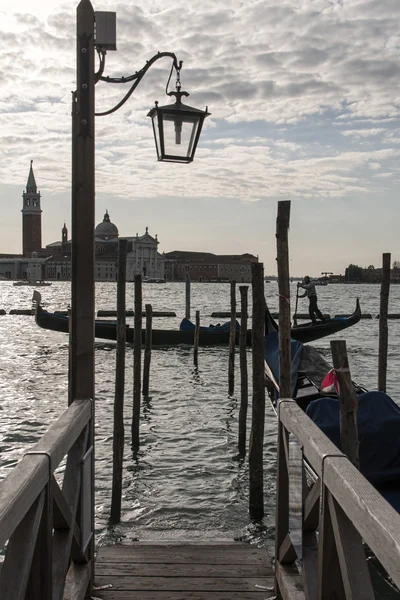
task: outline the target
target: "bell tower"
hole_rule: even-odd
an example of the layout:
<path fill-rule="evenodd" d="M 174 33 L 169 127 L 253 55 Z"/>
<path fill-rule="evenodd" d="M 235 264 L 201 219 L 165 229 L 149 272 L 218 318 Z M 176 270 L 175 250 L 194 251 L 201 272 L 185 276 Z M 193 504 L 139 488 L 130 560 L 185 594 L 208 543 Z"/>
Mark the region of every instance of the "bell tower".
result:
<path fill-rule="evenodd" d="M 64 225 L 62 229 L 62 251 L 65 252 L 66 250 L 66 246 L 68 242 L 68 230 L 66 226 L 66 223 L 64 223 Z"/>
<path fill-rule="evenodd" d="M 38 192 L 32 166 L 33 162 L 31 159 L 29 174 L 26 189 L 23 193 L 22 223 L 23 239 L 23 256 L 29 256 L 32 252 L 40 250 L 42 246 L 41 223 L 41 219 L 40 192 Z"/>

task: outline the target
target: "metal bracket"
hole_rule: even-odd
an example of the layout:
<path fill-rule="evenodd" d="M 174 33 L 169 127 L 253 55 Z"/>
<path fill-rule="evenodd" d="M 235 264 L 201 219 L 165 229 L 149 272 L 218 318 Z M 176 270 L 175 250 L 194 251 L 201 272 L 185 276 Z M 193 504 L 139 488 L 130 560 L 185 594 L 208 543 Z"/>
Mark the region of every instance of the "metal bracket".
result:
<path fill-rule="evenodd" d="M 47 456 L 48 460 L 49 471 L 48 484 L 48 497 L 50 500 L 50 488 L 52 476 L 51 456 L 49 452 L 45 451 L 32 451 L 34 450 L 24 453 L 24 456 L 31 455 L 38 455 Z M 48 502 L 48 510 L 50 513 L 51 509 L 51 502 Z"/>
<path fill-rule="evenodd" d="M 325 493 L 324 491 L 325 487 L 324 482 L 325 460 L 327 458 L 344 458 L 348 460 L 349 460 L 347 456 L 345 454 L 341 453 L 335 453 L 331 454 L 326 454 L 322 457 L 321 472 L 321 494 L 320 509 L 320 513 L 322 513 L 322 509 L 325 497 Z"/>

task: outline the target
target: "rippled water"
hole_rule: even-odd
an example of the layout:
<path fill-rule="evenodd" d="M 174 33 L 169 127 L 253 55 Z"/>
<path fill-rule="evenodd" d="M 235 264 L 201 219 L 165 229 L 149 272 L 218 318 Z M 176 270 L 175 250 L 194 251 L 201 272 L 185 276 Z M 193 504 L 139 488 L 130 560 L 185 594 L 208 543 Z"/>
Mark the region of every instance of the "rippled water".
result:
<path fill-rule="evenodd" d="M 115 344 L 96 342 L 96 526 L 98 543 L 106 543 L 119 539 L 244 537 L 269 542 L 273 539 L 276 421 L 273 412 L 267 403 L 265 442 L 265 497 L 266 515 L 262 525 L 251 524 L 248 515 L 248 462 L 236 461 L 237 425 L 240 381 L 237 357 L 236 392 L 232 398 L 227 395 L 228 348 L 199 349 L 199 369 L 194 369 L 192 347 L 153 350 L 151 368 L 150 397 L 142 402 L 141 451 L 136 457 L 130 450 L 130 426 L 132 410 L 132 348 L 127 351 L 125 420 L 126 436 L 122 524 L 112 528 L 108 526 L 112 459 L 112 425 L 115 359 Z M 36 441 L 67 406 L 67 335 L 38 329 L 31 316 L 0 316 L 0 478 L 4 478 L 26 450 Z M 372 390 L 377 385 L 378 319 L 360 321 L 360 323 L 334 337 L 346 339 L 353 378 Z M 356 296 L 360 297 L 362 310 L 376 316 L 379 311 L 380 285 L 330 285 L 318 289 L 320 309 L 331 314 L 354 311 Z M 154 310 L 176 310 L 177 318 L 154 319 L 153 327 L 176 328 L 184 314 L 185 284 L 169 283 L 165 285 L 143 285 L 143 302 L 152 304 Z M 212 311 L 229 309 L 230 287 L 226 284 L 204 284 L 192 284 L 192 311 L 200 309 L 203 323 L 210 324 Z M 388 391 L 398 403 L 400 399 L 396 383 L 400 353 L 400 321 L 389 321 Z M 32 288 L 14 288 L 10 282 L 0 282 L 0 309 L 30 308 Z M 44 306 L 50 310 L 65 309 L 69 301 L 69 283 L 59 282 L 41 290 Z M 111 283 L 98 283 L 96 287 L 96 309 L 114 309 L 116 304 L 116 285 Z M 277 283 L 265 284 L 267 301 L 272 309 L 278 309 Z M 400 312 L 400 286 L 393 286 L 390 293 L 390 312 Z M 313 343 L 329 359 L 330 337 Z M 133 308 L 133 284 L 128 284 L 127 307 Z M 299 300 L 299 312 L 307 312 L 307 300 Z"/>

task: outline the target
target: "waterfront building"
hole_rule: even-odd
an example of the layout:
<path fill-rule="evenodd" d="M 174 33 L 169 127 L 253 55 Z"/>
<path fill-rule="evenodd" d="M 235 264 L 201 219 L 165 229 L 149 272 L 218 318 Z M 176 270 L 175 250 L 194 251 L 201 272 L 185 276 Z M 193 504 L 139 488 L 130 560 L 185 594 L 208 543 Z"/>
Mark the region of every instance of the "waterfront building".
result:
<path fill-rule="evenodd" d="M 251 283 L 251 264 L 258 261 L 258 257 L 248 253 L 240 255 L 216 255 L 212 253 L 203 252 L 173 251 L 163 254 L 166 260 L 165 265 L 166 279 L 170 281 L 181 281 L 185 280 L 187 273 L 192 281 L 207 282 L 236 281 L 239 283 Z"/>

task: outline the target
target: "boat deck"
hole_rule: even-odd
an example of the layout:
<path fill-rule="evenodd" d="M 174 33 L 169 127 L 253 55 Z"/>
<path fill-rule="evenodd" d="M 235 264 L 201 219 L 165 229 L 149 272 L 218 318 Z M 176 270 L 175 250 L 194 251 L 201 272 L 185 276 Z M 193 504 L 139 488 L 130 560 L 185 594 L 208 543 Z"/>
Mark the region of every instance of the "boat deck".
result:
<path fill-rule="evenodd" d="M 97 555 L 94 597 L 103 600 L 255 600 L 265 600 L 274 596 L 274 581 L 273 570 L 266 550 L 256 548 L 244 542 L 219 541 L 214 543 L 158 542 L 136 542 L 130 545 L 114 545 L 100 548 Z"/>

